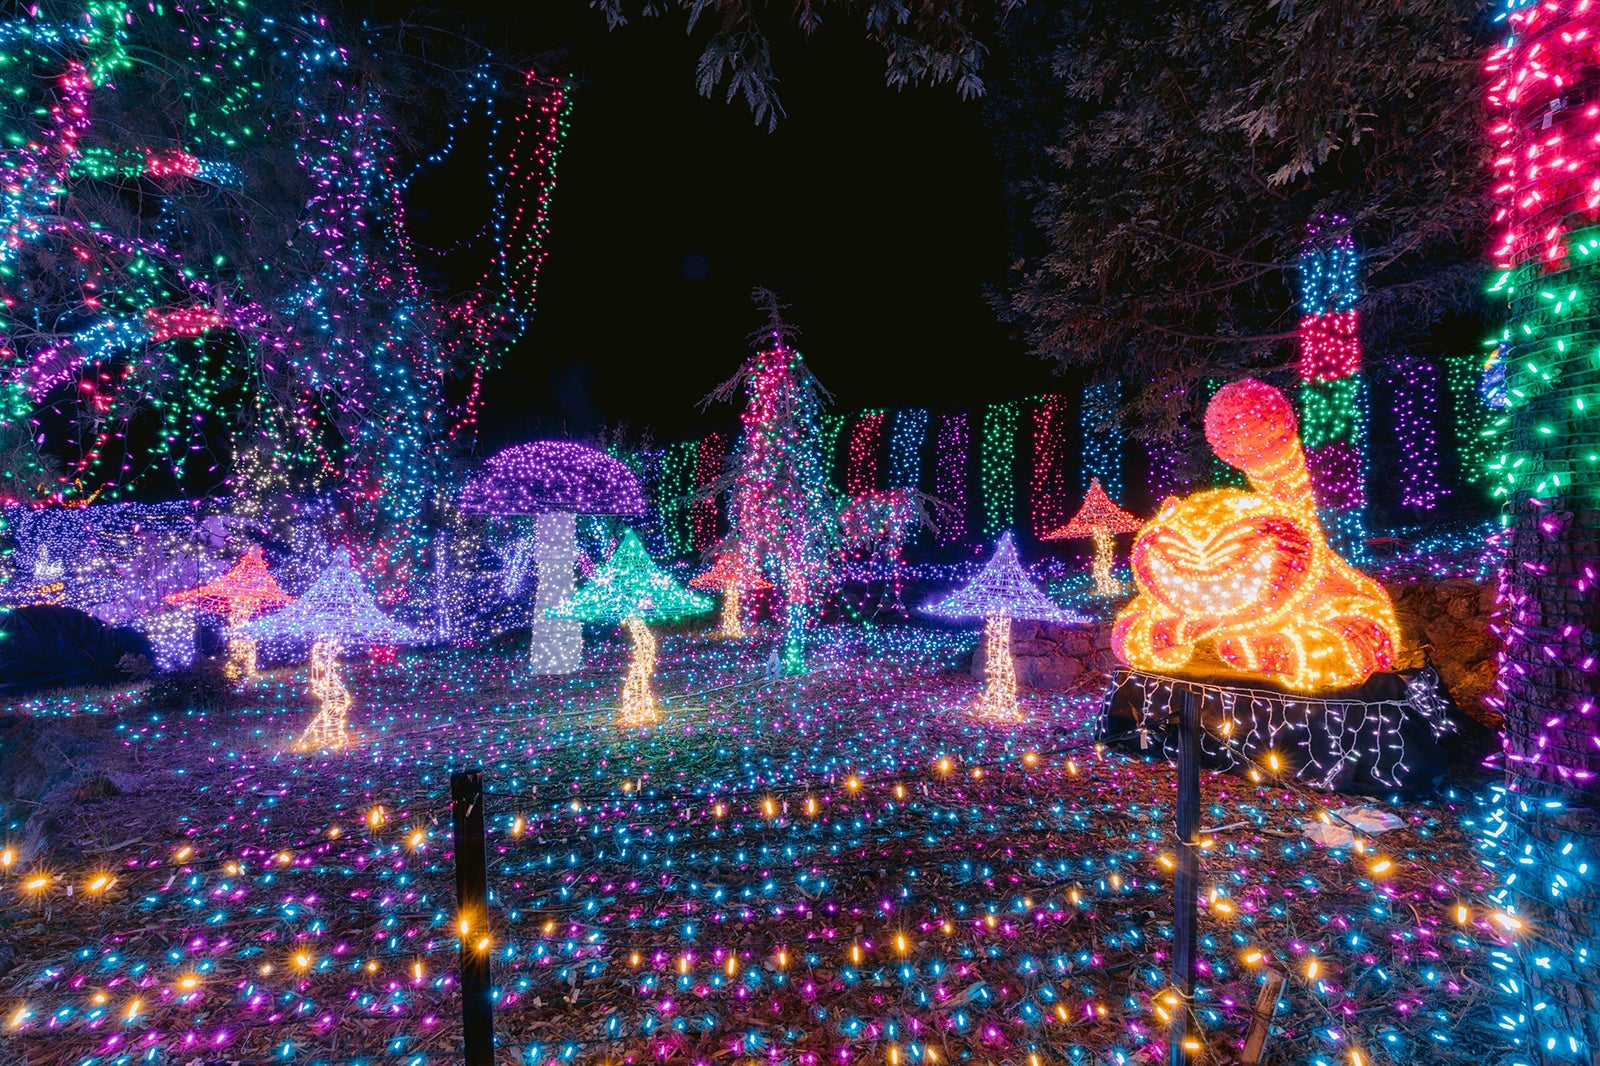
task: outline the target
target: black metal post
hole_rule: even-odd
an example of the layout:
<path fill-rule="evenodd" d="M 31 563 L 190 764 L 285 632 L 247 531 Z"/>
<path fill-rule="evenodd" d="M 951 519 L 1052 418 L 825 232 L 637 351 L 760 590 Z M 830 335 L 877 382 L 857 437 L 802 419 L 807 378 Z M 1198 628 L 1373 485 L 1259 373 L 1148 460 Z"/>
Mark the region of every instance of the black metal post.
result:
<path fill-rule="evenodd" d="M 1178 848 L 1174 887 L 1174 938 L 1172 983 L 1181 1000 L 1173 1010 L 1169 1031 L 1169 1066 L 1185 1066 L 1188 1060 L 1189 1025 L 1194 989 L 1197 942 L 1197 902 L 1199 886 L 1200 744 L 1200 715 L 1194 691 L 1186 686 L 1175 686 L 1179 721 L 1177 792 L 1177 824 Z"/>
<path fill-rule="evenodd" d="M 458 934 L 460 938 L 460 974 L 465 1062 L 467 1066 L 493 1066 L 494 1044 L 490 970 L 484 806 L 481 769 L 451 774 L 452 813 L 458 907 Z"/>

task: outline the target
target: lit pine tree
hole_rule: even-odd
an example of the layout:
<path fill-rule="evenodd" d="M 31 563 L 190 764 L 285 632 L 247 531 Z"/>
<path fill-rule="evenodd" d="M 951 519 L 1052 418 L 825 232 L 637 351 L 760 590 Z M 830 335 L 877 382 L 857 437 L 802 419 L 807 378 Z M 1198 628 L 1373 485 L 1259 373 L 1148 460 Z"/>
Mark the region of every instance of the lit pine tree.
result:
<path fill-rule="evenodd" d="M 743 431 L 726 477 L 711 488 L 730 494 L 729 512 L 732 534 L 744 553 L 747 566 L 761 567 L 777 585 L 783 600 L 783 664 L 787 674 L 805 671 L 807 634 L 833 584 L 839 552 L 839 501 L 827 478 L 821 427 L 821 407 L 831 397 L 804 364 L 801 354 L 791 345 L 795 330 L 783 320 L 776 294 L 757 288 L 752 297 L 769 311 L 768 325 L 750 336 L 757 352 L 708 399 L 731 401 L 741 390 L 748 400 L 741 416 Z"/>

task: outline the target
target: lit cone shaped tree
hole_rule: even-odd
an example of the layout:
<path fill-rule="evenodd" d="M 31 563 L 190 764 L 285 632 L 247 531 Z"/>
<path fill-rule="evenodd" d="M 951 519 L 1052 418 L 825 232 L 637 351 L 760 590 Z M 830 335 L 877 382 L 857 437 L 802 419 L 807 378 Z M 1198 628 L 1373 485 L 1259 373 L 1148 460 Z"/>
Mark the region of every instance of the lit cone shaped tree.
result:
<path fill-rule="evenodd" d="M 1066 624 L 1083 623 L 1089 620 L 1062 608 L 1037 589 L 1021 565 L 1011 532 L 1001 534 L 994 556 L 967 585 L 948 596 L 923 608 L 927 614 L 950 619 L 984 618 L 985 622 L 985 677 L 981 695 L 972 712 L 978 717 L 1006 722 L 1022 721 L 1023 717 L 1016 695 L 1016 674 L 1011 650 L 1010 629 L 1013 618 Z"/>
<path fill-rule="evenodd" d="M 171 604 L 190 607 L 224 616 L 229 629 L 227 674 L 238 681 L 255 676 L 257 649 L 254 638 L 234 634 L 236 629 L 263 612 L 293 604 L 294 598 L 282 590 L 269 572 L 261 548 L 252 546 L 227 572 L 212 581 L 198 587 L 168 595 L 165 600 Z"/>
<path fill-rule="evenodd" d="M 632 530 L 627 531 L 609 560 L 597 570 L 589 582 L 547 613 L 552 617 L 622 624 L 627 630 L 633 646 L 632 660 L 623 684 L 617 724 L 626 727 L 652 724 L 659 720 L 659 703 L 651 686 L 656 657 L 656 641 L 648 626 L 652 623 L 667 622 L 711 611 L 712 603 L 706 598 L 685 589 L 657 567 Z"/>
<path fill-rule="evenodd" d="M 1095 550 L 1092 571 L 1096 594 L 1103 597 L 1118 596 L 1124 589 L 1113 576 L 1114 534 L 1137 532 L 1144 523 L 1137 517 L 1122 509 L 1110 499 L 1101 486 L 1098 478 L 1092 478 L 1089 489 L 1079 510 L 1067 524 L 1045 535 L 1044 540 L 1068 539 L 1092 537 Z"/>
<path fill-rule="evenodd" d="M 827 477 L 820 423 L 821 405 L 826 394 L 790 342 L 793 331 L 782 319 L 775 295 L 757 289 L 756 300 L 767 302 L 770 323 L 752 337 L 760 349 L 735 375 L 712 394 L 712 399 L 731 400 L 742 390 L 748 402 L 741 414 L 742 431 L 726 484 L 731 528 L 747 558 L 775 581 L 783 599 L 783 670 L 791 675 L 806 670 L 806 637 L 822 603 L 834 585 L 840 538 L 840 503 Z"/>
<path fill-rule="evenodd" d="M 297 742 L 296 749 L 307 751 L 345 748 L 349 743 L 348 712 L 354 701 L 339 675 L 338 658 L 344 649 L 373 644 L 413 644 L 427 638 L 383 613 L 345 552 L 339 552 L 330 565 L 290 608 L 239 627 L 239 634 L 250 638 L 310 643 L 310 692 L 320 705 L 317 714 Z"/>
<path fill-rule="evenodd" d="M 741 592 L 771 589 L 774 585 L 753 568 L 743 564 L 738 552 L 721 553 L 711 568 L 693 578 L 689 583 L 692 588 L 723 592 L 723 602 L 720 627 L 715 635 L 726 639 L 741 639 L 746 636 L 740 613 Z"/>

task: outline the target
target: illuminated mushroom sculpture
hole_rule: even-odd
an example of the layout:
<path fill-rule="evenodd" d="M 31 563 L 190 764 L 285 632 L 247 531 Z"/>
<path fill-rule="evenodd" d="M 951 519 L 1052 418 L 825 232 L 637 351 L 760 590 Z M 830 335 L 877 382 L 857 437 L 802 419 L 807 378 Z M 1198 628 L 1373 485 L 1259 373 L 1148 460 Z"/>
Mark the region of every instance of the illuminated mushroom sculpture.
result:
<path fill-rule="evenodd" d="M 1095 550 L 1092 571 L 1096 595 L 1107 597 L 1119 595 L 1124 589 L 1112 574 L 1113 562 L 1114 534 L 1137 532 L 1143 525 L 1142 520 L 1124 510 L 1111 500 L 1101 486 L 1098 478 L 1091 478 L 1090 487 L 1079 510 L 1067 524 L 1043 536 L 1043 540 L 1071 539 L 1086 537 L 1092 538 Z"/>
<path fill-rule="evenodd" d="M 576 515 L 632 516 L 645 514 L 647 507 L 634 474 L 623 463 L 594 448 L 568 441 L 548 440 L 512 446 L 489 457 L 482 471 L 467 482 L 460 501 L 463 513 L 534 517 L 534 561 L 537 567 L 537 583 L 531 620 L 530 667 L 539 674 L 569 674 L 581 668 L 583 660 L 582 623 L 549 613 L 573 593 L 579 554 L 576 539 Z"/>
<path fill-rule="evenodd" d="M 352 565 L 348 553 L 338 551 L 331 564 L 294 604 L 282 611 L 240 626 L 236 632 L 249 638 L 310 643 L 310 691 L 319 703 L 318 713 L 296 743 L 296 749 L 309 751 L 344 748 L 349 743 L 348 712 L 354 701 L 339 676 L 338 657 L 346 648 L 374 644 L 390 645 L 420 643 L 427 638 L 384 614 Z"/>
<path fill-rule="evenodd" d="M 236 680 L 252 678 L 256 673 L 257 641 L 238 632 L 245 622 L 269 610 L 294 604 L 294 598 L 282 590 L 269 572 L 261 549 L 253 545 L 228 571 L 211 581 L 195 588 L 169 594 L 165 599 L 170 604 L 190 607 L 224 616 L 229 629 L 227 674 Z"/>
<path fill-rule="evenodd" d="M 552 616 L 583 621 L 621 623 L 627 630 L 633 645 L 632 660 L 622 688 L 618 724 L 626 727 L 655 723 L 659 718 L 659 704 L 651 684 L 656 658 L 656 640 L 649 627 L 650 623 L 671 621 L 708 612 L 713 607 L 709 599 L 681 587 L 673 578 L 658 568 L 632 530 L 628 530 L 608 561 L 598 568 L 587 584 L 550 612 Z"/>
<path fill-rule="evenodd" d="M 1023 718 L 1016 696 L 1016 673 L 1011 648 L 1011 620 L 1022 619 L 1069 624 L 1088 622 L 1086 618 L 1058 606 L 1036 587 L 1020 563 L 1011 532 L 1002 533 L 992 558 L 968 584 L 948 596 L 923 608 L 926 613 L 950 619 L 984 618 L 985 622 L 985 676 L 981 696 L 972 711 L 977 717 L 1015 723 Z"/>
<path fill-rule="evenodd" d="M 716 635 L 725 639 L 740 639 L 747 635 L 742 625 L 740 610 L 741 592 L 773 589 L 773 583 L 764 578 L 754 567 L 745 564 L 737 551 L 727 551 L 718 556 L 713 566 L 690 580 L 689 587 L 710 591 L 721 591 L 723 595 L 721 622 Z"/>

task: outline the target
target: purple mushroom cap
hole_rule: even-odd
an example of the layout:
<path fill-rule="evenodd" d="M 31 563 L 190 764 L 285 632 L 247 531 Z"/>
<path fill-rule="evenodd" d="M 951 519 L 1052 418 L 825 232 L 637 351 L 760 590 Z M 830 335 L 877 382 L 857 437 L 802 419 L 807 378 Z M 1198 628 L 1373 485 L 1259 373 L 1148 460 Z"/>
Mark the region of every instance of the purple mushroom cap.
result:
<path fill-rule="evenodd" d="M 466 513 L 501 515 L 534 515 L 558 512 L 593 515 L 642 515 L 648 510 L 635 476 L 623 463 L 592 447 L 568 441 L 551 440 L 526 443 L 504 449 L 487 459 L 484 469 L 470 479 L 462 493 L 461 510 Z"/>

